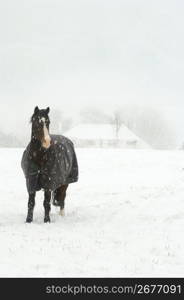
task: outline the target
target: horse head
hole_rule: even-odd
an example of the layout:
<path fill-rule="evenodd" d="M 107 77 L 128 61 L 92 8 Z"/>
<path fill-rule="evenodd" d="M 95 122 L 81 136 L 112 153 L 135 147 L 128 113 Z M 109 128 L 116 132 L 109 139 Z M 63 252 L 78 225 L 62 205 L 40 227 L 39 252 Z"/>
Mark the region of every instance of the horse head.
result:
<path fill-rule="evenodd" d="M 49 129 L 50 121 L 49 116 L 50 108 L 48 107 L 45 109 L 39 109 L 37 105 L 34 110 L 34 112 L 31 118 L 32 128 L 32 139 L 40 141 L 42 146 L 45 148 L 49 148 L 51 143 L 51 139 L 49 133 Z"/>

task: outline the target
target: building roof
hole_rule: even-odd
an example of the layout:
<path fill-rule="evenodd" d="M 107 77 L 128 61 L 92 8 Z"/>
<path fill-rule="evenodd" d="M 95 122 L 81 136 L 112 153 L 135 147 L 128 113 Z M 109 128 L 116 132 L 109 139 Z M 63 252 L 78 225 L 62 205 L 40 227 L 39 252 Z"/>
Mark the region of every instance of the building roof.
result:
<path fill-rule="evenodd" d="M 65 135 L 75 142 L 77 146 L 82 147 L 86 146 L 115 147 L 132 148 L 143 149 L 152 148 L 140 138 L 124 125 L 122 125 L 118 133 L 118 139 L 117 139 L 115 127 L 113 124 L 90 124 L 82 123 L 65 132 Z"/>
<path fill-rule="evenodd" d="M 66 132 L 65 135 L 66 135 L 71 138 L 77 139 L 88 140 L 97 140 L 101 139 L 106 140 L 116 140 L 116 133 L 115 128 L 116 127 L 111 124 L 79 124 Z M 131 141 L 142 141 L 142 140 L 124 125 L 122 125 L 119 131 L 118 135 L 118 139 L 122 140 Z"/>

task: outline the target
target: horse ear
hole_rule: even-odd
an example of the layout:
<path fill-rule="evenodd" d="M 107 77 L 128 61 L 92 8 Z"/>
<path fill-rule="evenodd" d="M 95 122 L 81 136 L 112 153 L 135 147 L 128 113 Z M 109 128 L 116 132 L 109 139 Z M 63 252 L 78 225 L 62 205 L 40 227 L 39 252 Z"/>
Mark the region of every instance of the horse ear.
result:
<path fill-rule="evenodd" d="M 37 105 L 34 110 L 34 114 L 37 114 L 39 111 L 39 109 Z"/>
<path fill-rule="evenodd" d="M 47 115 L 50 111 L 50 107 L 47 107 L 46 111 Z"/>

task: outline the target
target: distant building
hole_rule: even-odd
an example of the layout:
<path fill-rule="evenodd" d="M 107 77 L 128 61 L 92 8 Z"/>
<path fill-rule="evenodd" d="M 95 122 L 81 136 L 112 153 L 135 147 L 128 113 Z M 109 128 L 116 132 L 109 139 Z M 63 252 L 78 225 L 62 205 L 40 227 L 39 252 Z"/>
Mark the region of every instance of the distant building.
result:
<path fill-rule="evenodd" d="M 122 125 L 118 133 L 118 137 L 116 137 L 115 127 L 111 124 L 80 124 L 75 127 L 65 132 L 64 135 L 70 138 L 74 143 L 78 147 L 99 147 L 123 148 L 146 149 L 151 148 L 149 145 L 131 131 L 126 126 Z"/>

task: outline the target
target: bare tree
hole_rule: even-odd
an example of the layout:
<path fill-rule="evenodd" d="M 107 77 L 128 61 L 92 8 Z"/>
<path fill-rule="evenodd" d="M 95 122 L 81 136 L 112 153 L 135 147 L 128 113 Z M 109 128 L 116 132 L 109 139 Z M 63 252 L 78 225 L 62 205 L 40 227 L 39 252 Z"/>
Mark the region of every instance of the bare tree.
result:
<path fill-rule="evenodd" d="M 111 116 L 105 113 L 101 110 L 93 107 L 87 107 L 80 111 L 80 120 L 84 123 L 92 123 L 99 124 L 110 123 L 111 121 Z"/>
<path fill-rule="evenodd" d="M 163 115 L 158 111 L 156 109 L 150 108 L 145 108 L 143 111 L 138 114 L 138 118 L 135 121 L 134 127 L 134 131 L 148 143 L 154 148 L 160 149 L 164 149 L 173 148 L 175 145 L 175 134 L 173 130 L 171 125 L 165 120 Z"/>
<path fill-rule="evenodd" d="M 166 149 L 175 147 L 175 134 L 173 130 L 171 125 L 165 120 L 163 115 L 157 110 L 153 108 L 144 106 L 145 107 L 131 106 L 126 105 L 118 109 L 113 113 L 112 120 L 112 124 L 115 126 L 116 138 L 123 123 L 126 126 L 151 146 L 154 148 L 162 149 Z"/>
<path fill-rule="evenodd" d="M 115 129 L 115 134 L 117 140 L 118 138 L 119 131 L 123 123 L 123 119 L 122 115 L 120 111 L 116 110 L 115 112 L 114 110 L 114 116 L 113 114 L 112 120 L 111 122 Z"/>
<path fill-rule="evenodd" d="M 125 107 L 120 107 L 116 109 L 113 113 L 111 117 L 111 124 L 114 126 L 115 130 L 115 135 L 118 140 L 118 138 L 119 132 L 122 125 L 124 125 L 130 129 L 132 129 L 134 122 L 132 115 L 128 106 L 123 106 Z"/>

